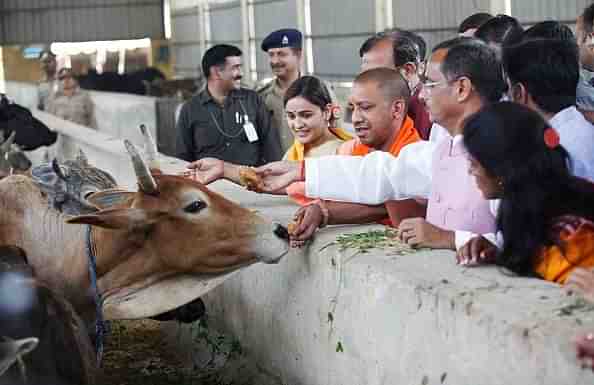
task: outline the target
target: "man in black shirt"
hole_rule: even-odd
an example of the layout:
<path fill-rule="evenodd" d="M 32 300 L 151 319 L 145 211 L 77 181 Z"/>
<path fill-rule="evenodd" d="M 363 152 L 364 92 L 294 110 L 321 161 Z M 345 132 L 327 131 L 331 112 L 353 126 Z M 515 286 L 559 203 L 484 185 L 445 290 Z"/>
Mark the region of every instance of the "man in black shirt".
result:
<path fill-rule="evenodd" d="M 206 157 L 213 157 L 236 164 L 256 166 L 281 159 L 282 155 L 278 130 L 270 128 L 270 116 L 261 97 L 254 91 L 240 87 L 242 76 L 241 51 L 236 47 L 222 44 L 213 46 L 205 52 L 202 62 L 202 69 L 207 81 L 207 86 L 182 107 L 176 129 L 177 133 L 176 148 L 177 157 L 191 162 Z"/>

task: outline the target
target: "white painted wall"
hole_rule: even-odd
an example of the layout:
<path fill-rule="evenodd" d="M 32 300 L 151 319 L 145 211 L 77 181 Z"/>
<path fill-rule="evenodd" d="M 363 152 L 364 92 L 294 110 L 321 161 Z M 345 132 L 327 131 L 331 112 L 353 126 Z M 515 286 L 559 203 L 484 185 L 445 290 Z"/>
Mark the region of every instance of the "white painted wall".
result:
<path fill-rule="evenodd" d="M 254 265 L 245 269 L 205 296 L 210 323 L 236 336 L 244 349 L 267 372 L 279 379 L 279 383 L 293 385 L 384 385 L 407 384 L 496 385 L 506 384 L 557 385 L 561 384 L 584 385 L 594 383 L 594 373 L 579 369 L 570 340 L 580 331 L 594 331 L 594 311 L 592 307 L 582 307 L 566 312 L 577 300 L 567 297 L 557 285 L 534 279 L 508 277 L 494 267 L 469 269 L 455 266 L 453 253 L 448 251 L 423 251 L 402 257 L 377 250 L 364 254 L 356 254 L 351 250 L 341 251 L 334 245 L 321 250 L 343 232 L 366 232 L 371 226 L 343 227 L 334 226 L 320 231 L 314 243 L 306 249 L 292 252 L 277 265 Z M 79 147 L 84 149 L 91 162 L 111 172 L 122 185 L 132 188 L 135 183 L 129 161 L 120 140 L 56 118 L 42 112 L 34 112 L 36 116 L 65 137 L 66 151 L 72 153 Z M 285 198 L 252 193 L 226 182 L 218 182 L 210 188 L 281 223 L 287 223 L 297 207 Z M 178 343 L 180 351 L 192 349 L 190 327 L 184 327 L 182 335 L 169 330 L 170 344 Z M 183 170 L 185 162 L 163 157 L 163 171 L 170 173 Z M 343 350 L 337 352 L 338 342 Z"/>

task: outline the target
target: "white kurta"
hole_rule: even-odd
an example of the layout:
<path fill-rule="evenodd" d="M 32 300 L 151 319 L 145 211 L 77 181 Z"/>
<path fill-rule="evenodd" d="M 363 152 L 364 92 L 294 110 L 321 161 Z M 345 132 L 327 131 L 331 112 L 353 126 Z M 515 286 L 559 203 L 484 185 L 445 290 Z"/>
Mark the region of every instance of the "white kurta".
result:
<path fill-rule="evenodd" d="M 343 156 L 335 156 L 306 159 L 306 193 L 308 197 L 375 205 L 391 200 L 399 200 L 418 197 L 428 199 L 430 194 L 432 175 L 432 170 L 431 166 L 434 152 L 438 145 L 434 142 L 422 141 L 405 146 L 397 158 L 386 152 L 375 151 L 363 157 Z M 457 249 L 461 247 L 473 237 L 478 235 L 467 231 L 455 231 L 455 244 Z M 503 242 L 501 234 L 484 234 L 485 238 L 501 248 Z M 490 201 L 490 211 L 496 217 L 499 200 Z M 454 141 L 462 140 L 462 136 L 455 136 Z M 337 183 L 327 183 L 330 181 L 337 181 Z"/>
<path fill-rule="evenodd" d="M 434 142 L 420 141 L 403 147 L 397 158 L 387 152 L 375 151 L 363 157 L 353 156 L 331 156 L 306 159 L 306 193 L 308 197 L 375 205 L 391 200 L 399 200 L 418 197 L 428 199 L 432 180 L 431 167 L 434 151 L 437 146 Z"/>

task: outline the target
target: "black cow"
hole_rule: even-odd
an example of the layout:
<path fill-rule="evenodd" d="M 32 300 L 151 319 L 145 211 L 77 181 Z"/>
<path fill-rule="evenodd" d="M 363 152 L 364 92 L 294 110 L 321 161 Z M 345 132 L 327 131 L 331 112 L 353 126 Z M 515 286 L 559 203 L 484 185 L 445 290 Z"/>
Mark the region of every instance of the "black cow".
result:
<path fill-rule="evenodd" d="M 4 94 L 0 94 L 0 129 L 6 137 L 10 136 L 14 131 L 16 135 L 13 142 L 18 145 L 21 150 L 26 151 L 34 150 L 42 146 L 48 146 L 56 142 L 57 138 L 57 133 L 52 131 L 44 124 L 33 116 L 28 109 L 17 104 L 9 102 L 8 98 Z"/>
<path fill-rule="evenodd" d="M 78 76 L 77 79 L 81 88 L 91 90 L 110 92 L 114 92 L 127 93 L 143 95 L 147 94 L 148 85 L 154 81 L 165 79 L 165 75 L 156 68 L 149 67 L 135 72 L 121 74 L 114 72 L 106 72 L 99 74 L 95 70 L 91 70 L 85 75 Z"/>

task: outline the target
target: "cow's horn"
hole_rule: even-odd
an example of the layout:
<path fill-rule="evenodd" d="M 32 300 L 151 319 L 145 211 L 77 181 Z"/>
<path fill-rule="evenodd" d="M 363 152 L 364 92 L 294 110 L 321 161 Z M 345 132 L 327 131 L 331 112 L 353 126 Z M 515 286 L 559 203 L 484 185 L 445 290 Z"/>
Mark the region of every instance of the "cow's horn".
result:
<path fill-rule="evenodd" d="M 76 158 L 77 163 L 78 163 L 82 166 L 88 166 L 88 159 L 82 149 L 79 149 L 79 151 Z"/>
<path fill-rule="evenodd" d="M 0 152 L 5 153 L 6 153 L 9 151 L 10 151 L 12 143 L 13 143 L 16 135 L 16 131 L 12 131 L 12 132 L 8 138 L 0 145 Z"/>
<path fill-rule="evenodd" d="M 59 164 L 56 158 L 54 158 L 51 163 L 52 167 L 53 170 L 58 177 L 63 180 L 66 181 L 68 180 L 69 172 L 64 170 Z"/>
<path fill-rule="evenodd" d="M 127 150 L 131 157 L 133 166 L 137 179 L 140 189 L 144 192 L 148 194 L 154 194 L 158 192 L 157 185 L 154 179 L 151 174 L 149 169 L 142 159 L 135 147 L 130 141 L 124 139 L 124 143 Z"/>
<path fill-rule="evenodd" d="M 144 144 L 145 158 L 148 165 L 149 169 L 160 169 L 157 146 L 154 140 L 150 131 L 144 124 L 140 124 L 140 130 L 144 140 Z"/>

